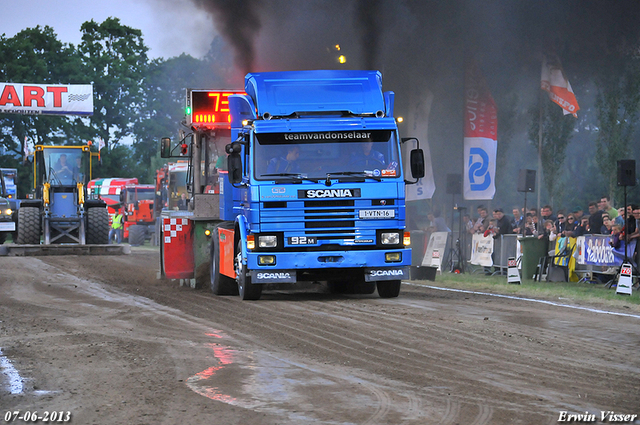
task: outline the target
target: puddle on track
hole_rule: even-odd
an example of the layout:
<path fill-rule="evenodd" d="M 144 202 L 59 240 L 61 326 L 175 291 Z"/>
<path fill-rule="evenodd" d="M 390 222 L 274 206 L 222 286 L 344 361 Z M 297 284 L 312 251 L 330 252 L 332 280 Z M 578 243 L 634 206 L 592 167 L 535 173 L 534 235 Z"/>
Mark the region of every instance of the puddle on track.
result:
<path fill-rule="evenodd" d="M 188 378 L 185 384 L 193 391 L 213 400 L 244 408 L 278 415 L 287 418 L 293 422 L 304 423 L 322 422 L 328 424 L 362 423 L 362 418 L 378 419 L 387 415 L 391 409 L 392 397 L 383 387 L 349 375 L 340 367 L 301 364 L 287 359 L 283 359 L 272 353 L 257 351 L 242 351 L 223 344 L 225 337 L 219 332 L 209 335 L 220 339 L 209 345 L 215 357 L 215 364 L 208 368 Z M 402 409 L 404 404 L 402 400 L 393 400 L 393 410 Z M 326 412 L 326 406 L 331 406 L 330 412 Z"/>

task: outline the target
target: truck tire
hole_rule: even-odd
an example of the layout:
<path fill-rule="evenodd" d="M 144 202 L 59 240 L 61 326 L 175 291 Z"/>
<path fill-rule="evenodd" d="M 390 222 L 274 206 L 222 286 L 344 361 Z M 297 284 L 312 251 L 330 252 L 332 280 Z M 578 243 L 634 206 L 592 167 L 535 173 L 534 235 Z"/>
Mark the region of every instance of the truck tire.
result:
<path fill-rule="evenodd" d="M 220 273 L 220 252 L 218 230 L 218 225 L 213 230 L 211 252 L 210 286 L 212 291 L 215 295 L 237 295 L 239 291 L 235 280 Z"/>
<path fill-rule="evenodd" d="M 0 232 L 0 245 L 2 245 L 5 241 L 7 237 L 7 233 L 5 232 Z"/>
<path fill-rule="evenodd" d="M 109 217 L 107 208 L 98 207 L 93 208 L 88 208 L 87 214 L 86 243 L 91 245 L 98 244 L 109 244 Z"/>
<path fill-rule="evenodd" d="M 242 300 L 260 300 L 262 289 L 262 285 L 254 284 L 251 283 L 251 278 L 246 267 L 242 262 L 241 241 L 238 241 L 235 259 L 235 265 L 237 285 L 239 294 Z"/>
<path fill-rule="evenodd" d="M 376 285 L 377 287 L 378 293 L 381 298 L 391 298 L 398 297 L 400 290 L 401 284 L 401 280 L 388 280 L 386 281 L 378 281 Z"/>
<path fill-rule="evenodd" d="M 40 244 L 41 228 L 41 222 L 40 209 L 36 207 L 21 207 L 18 211 L 18 234 L 16 242 L 18 244 Z"/>
<path fill-rule="evenodd" d="M 144 245 L 146 237 L 146 227 L 138 225 L 133 225 L 129 227 L 129 234 L 128 241 L 130 245 L 135 246 L 139 246 Z"/>

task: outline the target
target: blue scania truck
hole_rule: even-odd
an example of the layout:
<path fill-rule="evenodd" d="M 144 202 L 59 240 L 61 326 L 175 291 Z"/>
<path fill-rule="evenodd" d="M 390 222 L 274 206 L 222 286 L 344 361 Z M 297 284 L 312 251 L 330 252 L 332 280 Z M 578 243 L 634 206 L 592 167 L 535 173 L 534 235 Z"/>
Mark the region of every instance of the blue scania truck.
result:
<path fill-rule="evenodd" d="M 424 159 L 421 149 L 412 149 L 404 162 L 402 144 L 410 138 L 401 140 L 393 113 L 394 93 L 382 91 L 382 75 L 376 71 L 339 71 L 252 72 L 245 77 L 245 92 L 196 90 L 187 90 L 187 125 L 191 132 L 173 148 L 169 138 L 162 139 L 162 157 L 172 157 L 177 150 L 190 158 L 189 211 L 166 212 L 162 228 L 161 271 L 168 278 L 193 279 L 195 287 L 208 282 L 216 295 L 239 294 L 244 300 L 260 299 L 263 287 L 284 283 L 309 282 L 326 282 L 330 291 L 337 293 L 373 293 L 376 289 L 382 298 L 397 297 L 411 261 L 409 233 L 405 231 L 405 186 L 424 176 Z"/>

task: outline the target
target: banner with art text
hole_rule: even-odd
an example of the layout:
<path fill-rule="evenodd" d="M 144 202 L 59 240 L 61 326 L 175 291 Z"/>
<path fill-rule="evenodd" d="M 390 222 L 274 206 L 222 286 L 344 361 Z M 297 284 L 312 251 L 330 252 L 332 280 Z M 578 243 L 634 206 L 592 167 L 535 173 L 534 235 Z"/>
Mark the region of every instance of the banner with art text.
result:
<path fill-rule="evenodd" d="M 0 113 L 5 113 L 29 115 L 72 115 L 89 116 L 93 115 L 93 86 L 89 84 L 70 84 L 66 85 L 54 84 L 0 83 Z"/>

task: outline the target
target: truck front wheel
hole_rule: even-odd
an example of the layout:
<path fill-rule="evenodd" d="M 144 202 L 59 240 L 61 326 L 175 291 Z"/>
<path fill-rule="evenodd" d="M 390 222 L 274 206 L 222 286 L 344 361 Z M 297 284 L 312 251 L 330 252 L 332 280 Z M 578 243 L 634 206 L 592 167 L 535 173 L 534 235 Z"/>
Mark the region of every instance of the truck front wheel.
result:
<path fill-rule="evenodd" d="M 401 280 L 389 280 L 387 281 L 378 281 L 376 285 L 377 287 L 378 293 L 381 298 L 391 298 L 398 297 L 400 290 L 401 284 Z"/>
<path fill-rule="evenodd" d="M 235 262 L 236 277 L 239 294 L 242 300 L 257 300 L 260 298 L 263 286 L 251 283 L 251 278 L 247 269 L 242 260 L 241 243 L 239 240 L 237 247 Z"/>

